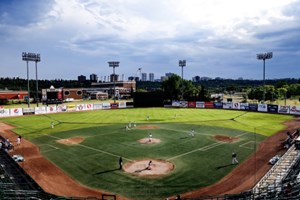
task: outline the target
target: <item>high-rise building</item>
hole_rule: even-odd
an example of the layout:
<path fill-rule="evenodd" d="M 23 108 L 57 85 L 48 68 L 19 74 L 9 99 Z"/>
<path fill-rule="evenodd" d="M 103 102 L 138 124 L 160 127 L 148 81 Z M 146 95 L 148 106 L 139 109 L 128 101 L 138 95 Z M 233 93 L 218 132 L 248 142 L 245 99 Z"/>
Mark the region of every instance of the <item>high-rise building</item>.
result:
<path fill-rule="evenodd" d="M 119 77 L 119 75 L 115 74 L 111 74 L 110 77 L 110 82 L 114 82 L 118 81 Z"/>
<path fill-rule="evenodd" d="M 164 75 L 168 78 L 172 76 L 173 75 L 175 74 L 170 72 L 168 73 L 167 73 Z"/>
<path fill-rule="evenodd" d="M 149 73 L 149 81 L 154 82 L 154 73 Z"/>
<path fill-rule="evenodd" d="M 90 81 L 93 82 L 98 82 L 98 76 L 95 74 L 91 74 L 90 77 Z"/>
<path fill-rule="evenodd" d="M 78 82 L 85 82 L 86 80 L 86 76 L 82 75 L 81 75 L 79 76 L 78 77 Z"/>
<path fill-rule="evenodd" d="M 142 73 L 142 81 L 147 81 L 147 73 Z"/>

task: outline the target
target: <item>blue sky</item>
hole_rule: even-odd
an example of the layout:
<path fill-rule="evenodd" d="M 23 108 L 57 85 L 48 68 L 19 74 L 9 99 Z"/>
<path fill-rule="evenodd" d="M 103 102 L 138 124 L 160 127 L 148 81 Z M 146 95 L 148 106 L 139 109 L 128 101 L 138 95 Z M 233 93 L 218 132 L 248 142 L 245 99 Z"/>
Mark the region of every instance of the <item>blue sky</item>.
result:
<path fill-rule="evenodd" d="M 1 55 L 0 68 L 0 77 L 27 77 L 26 62 L 22 61 L 21 54 L 24 52 L 41 53 L 41 61 L 38 65 L 38 75 L 40 79 L 77 79 L 78 74 L 88 76 L 93 73 L 97 74 L 99 79 L 112 73 L 112 69 L 108 67 L 108 61 L 120 61 L 120 67 L 115 69 L 117 74 L 125 77 L 134 76 L 140 66 L 142 72 L 155 74 L 155 80 L 169 72 L 181 75 L 181 69 L 178 65 L 178 61 L 185 59 L 188 65 L 184 68 L 184 79 L 190 79 L 195 75 L 210 77 L 257 79 L 261 80 L 263 76 L 263 62 L 256 59 L 256 53 L 273 52 L 273 58 L 266 61 L 266 79 L 281 78 L 300 78 L 300 0 L 146 0 L 0 0 L 0 51 Z M 35 65 L 32 61 L 29 65 L 30 78 L 35 79 Z"/>

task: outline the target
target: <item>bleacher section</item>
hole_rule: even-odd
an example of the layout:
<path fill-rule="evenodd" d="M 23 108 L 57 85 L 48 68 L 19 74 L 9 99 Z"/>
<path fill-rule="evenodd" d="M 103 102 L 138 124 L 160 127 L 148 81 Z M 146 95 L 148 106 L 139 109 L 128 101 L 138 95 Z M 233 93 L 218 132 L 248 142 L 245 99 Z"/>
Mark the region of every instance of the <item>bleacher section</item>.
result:
<path fill-rule="evenodd" d="M 54 199 L 57 197 L 54 195 L 52 195 L 45 192 L 43 190 L 19 165 L 15 162 L 5 150 L 1 149 L 0 152 L 0 200 L 29 199 L 38 199 L 47 200 Z"/>

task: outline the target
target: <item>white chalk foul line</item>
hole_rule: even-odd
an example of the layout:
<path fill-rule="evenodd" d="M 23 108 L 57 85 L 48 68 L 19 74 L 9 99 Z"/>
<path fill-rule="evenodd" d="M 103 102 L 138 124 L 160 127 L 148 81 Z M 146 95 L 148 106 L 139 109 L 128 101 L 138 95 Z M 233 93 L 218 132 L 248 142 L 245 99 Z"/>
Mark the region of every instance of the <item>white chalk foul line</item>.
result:
<path fill-rule="evenodd" d="M 119 158 L 121 156 L 119 155 L 118 155 L 111 153 L 98 149 L 84 145 L 80 144 L 74 144 L 78 146 L 79 146 L 95 151 L 99 152 L 112 156 Z M 57 139 L 62 139 L 64 138 L 55 137 L 57 136 L 48 135 L 47 136 Z M 132 161 L 131 159 L 125 157 L 121 157 L 125 160 Z"/>
<path fill-rule="evenodd" d="M 185 153 L 181 154 L 178 155 L 167 159 L 168 160 L 172 160 L 176 158 L 184 156 L 198 151 L 206 151 L 213 148 L 221 145 L 227 143 L 225 142 L 218 142 L 216 143 L 215 143 L 199 148 Z M 245 132 L 239 135 L 236 136 L 239 137 L 240 137 L 247 134 L 247 132 Z"/>

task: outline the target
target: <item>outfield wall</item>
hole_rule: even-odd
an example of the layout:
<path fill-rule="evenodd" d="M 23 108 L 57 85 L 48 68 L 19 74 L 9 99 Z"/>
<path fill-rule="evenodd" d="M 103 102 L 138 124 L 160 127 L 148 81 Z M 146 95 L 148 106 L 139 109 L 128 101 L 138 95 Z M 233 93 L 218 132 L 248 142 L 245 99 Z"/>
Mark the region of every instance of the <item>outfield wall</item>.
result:
<path fill-rule="evenodd" d="M 206 108 L 213 109 L 241 110 L 255 111 L 257 112 L 274 113 L 287 114 L 296 115 L 300 115 L 300 106 L 279 105 L 269 104 L 254 104 L 234 102 L 212 102 L 190 101 L 173 101 L 171 107 L 184 108 L 197 108 L 202 109 Z M 85 104 L 81 103 L 77 104 L 65 105 L 52 105 L 36 107 L 26 108 L 0 108 L 0 117 L 20 116 L 25 115 L 41 114 L 45 114 L 65 112 L 70 112 L 83 111 L 94 110 L 113 109 L 117 109 L 128 108 L 126 102 L 120 102 L 112 103 L 104 102 L 106 103 Z"/>

